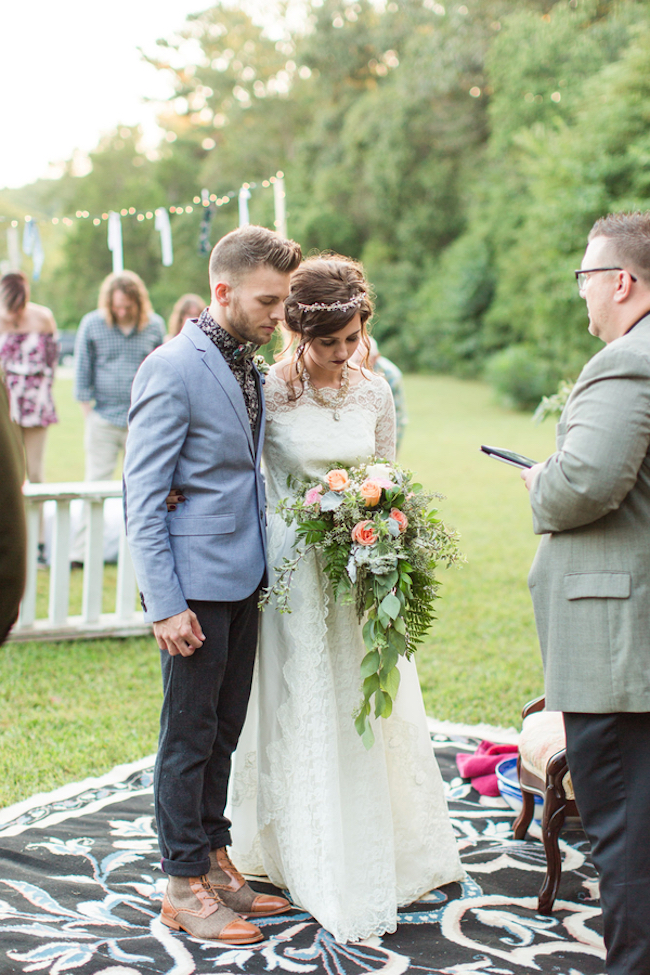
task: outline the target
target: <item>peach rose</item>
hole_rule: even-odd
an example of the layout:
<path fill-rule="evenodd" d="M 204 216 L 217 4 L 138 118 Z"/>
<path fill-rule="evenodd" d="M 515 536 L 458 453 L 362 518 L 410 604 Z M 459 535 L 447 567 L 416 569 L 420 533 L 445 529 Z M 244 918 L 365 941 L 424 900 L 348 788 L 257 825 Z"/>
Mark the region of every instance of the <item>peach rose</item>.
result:
<path fill-rule="evenodd" d="M 392 508 L 390 512 L 389 517 L 393 519 L 398 525 L 401 533 L 405 532 L 408 526 L 408 520 L 406 516 L 400 510 L 396 508 Z"/>
<path fill-rule="evenodd" d="M 349 477 L 346 471 L 342 469 L 332 469 L 326 474 L 325 479 L 330 489 L 335 492 L 341 493 L 349 487 L 350 483 Z"/>
<path fill-rule="evenodd" d="M 372 520 L 363 520 L 355 525 L 351 533 L 352 540 L 361 546 L 370 546 L 376 543 L 377 535 Z"/>
<path fill-rule="evenodd" d="M 305 498 L 305 504 L 309 505 L 318 504 L 322 495 L 323 491 L 323 487 L 320 485 L 312 488 L 306 493 Z"/>
<path fill-rule="evenodd" d="M 370 479 L 366 479 L 360 486 L 360 492 L 365 502 L 365 506 L 373 506 L 379 503 L 380 499 L 381 499 L 382 487 L 376 480 Z"/>

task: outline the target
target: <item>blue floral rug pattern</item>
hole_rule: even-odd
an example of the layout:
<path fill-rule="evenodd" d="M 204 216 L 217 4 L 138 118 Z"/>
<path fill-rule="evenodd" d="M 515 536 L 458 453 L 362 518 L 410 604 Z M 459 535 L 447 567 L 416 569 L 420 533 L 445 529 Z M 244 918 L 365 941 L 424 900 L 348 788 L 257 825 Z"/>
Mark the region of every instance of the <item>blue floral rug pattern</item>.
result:
<path fill-rule="evenodd" d="M 160 872 L 152 806 L 152 764 L 146 762 L 12 808 L 0 813 L 0 972 L 57 975 L 264 975 L 268 973 L 299 975 L 519 975 L 538 972 L 559 975 L 604 975 L 604 954 L 597 885 L 584 834 L 575 826 L 562 833 L 563 873 L 559 896 L 552 917 L 537 915 L 537 892 L 545 874 L 545 859 L 540 839 L 512 840 L 513 811 L 499 805 L 483 805 L 472 788 L 457 777 L 455 753 L 474 750 L 479 741 L 434 734 L 433 743 L 446 784 L 451 815 L 469 880 L 434 892 L 402 912 L 397 933 L 356 945 L 340 945 L 309 916 L 300 910 L 259 922 L 267 939 L 258 945 L 238 948 L 202 943 L 168 929 L 158 918 L 166 880 Z M 274 890 L 268 885 L 254 884 L 261 890 Z"/>

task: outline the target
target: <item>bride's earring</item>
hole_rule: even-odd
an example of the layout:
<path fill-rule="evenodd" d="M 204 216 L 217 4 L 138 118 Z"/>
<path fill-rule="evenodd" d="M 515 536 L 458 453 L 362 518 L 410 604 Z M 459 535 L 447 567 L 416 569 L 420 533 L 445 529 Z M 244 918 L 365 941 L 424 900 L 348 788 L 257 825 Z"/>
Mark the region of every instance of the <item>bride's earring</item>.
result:
<path fill-rule="evenodd" d="M 305 344 L 304 342 L 299 344 L 296 350 L 296 358 L 299 359 L 303 356 L 305 349 Z"/>

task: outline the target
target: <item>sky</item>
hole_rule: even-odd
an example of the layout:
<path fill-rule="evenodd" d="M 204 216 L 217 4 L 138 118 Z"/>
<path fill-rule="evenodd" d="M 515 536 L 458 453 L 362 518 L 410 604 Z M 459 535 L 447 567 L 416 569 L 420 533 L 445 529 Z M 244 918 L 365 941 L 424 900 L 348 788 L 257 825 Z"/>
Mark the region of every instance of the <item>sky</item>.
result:
<path fill-rule="evenodd" d="M 155 107 L 144 103 L 144 97 L 162 99 L 171 92 L 160 73 L 142 61 L 137 47 L 154 54 L 156 40 L 162 37 L 170 38 L 183 24 L 187 15 L 210 7 L 209 0 L 68 0 L 7 0 L 0 19 L 0 113 L 2 132 L 0 155 L 0 188 L 22 186 L 41 178 L 61 174 L 60 164 L 76 154 L 80 158 L 96 146 L 101 136 L 119 124 L 143 124 L 147 138 L 153 144 L 156 138 Z"/>

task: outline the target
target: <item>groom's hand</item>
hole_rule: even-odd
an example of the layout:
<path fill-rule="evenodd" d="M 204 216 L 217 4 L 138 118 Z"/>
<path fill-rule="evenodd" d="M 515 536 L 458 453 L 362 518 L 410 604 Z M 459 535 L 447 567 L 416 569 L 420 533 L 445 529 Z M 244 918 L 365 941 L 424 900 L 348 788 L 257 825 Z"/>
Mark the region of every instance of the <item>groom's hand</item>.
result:
<path fill-rule="evenodd" d="M 184 656 L 190 656 L 201 646 L 205 638 L 196 614 L 188 608 L 181 613 L 153 623 L 153 631 L 161 650 L 167 650 L 171 656 L 180 654 Z"/>

